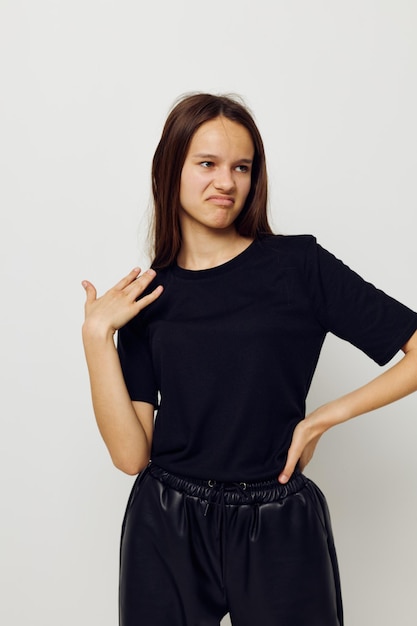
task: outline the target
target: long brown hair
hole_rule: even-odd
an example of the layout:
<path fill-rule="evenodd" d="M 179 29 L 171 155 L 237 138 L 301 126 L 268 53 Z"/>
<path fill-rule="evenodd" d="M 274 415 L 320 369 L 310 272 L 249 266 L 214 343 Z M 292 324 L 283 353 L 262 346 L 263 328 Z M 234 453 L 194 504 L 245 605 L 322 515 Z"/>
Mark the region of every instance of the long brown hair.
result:
<path fill-rule="evenodd" d="M 243 208 L 235 222 L 237 232 L 243 236 L 255 238 L 272 232 L 267 219 L 267 176 L 264 149 L 262 139 L 251 114 L 241 102 L 229 96 L 219 96 L 201 93 L 186 96 L 179 100 L 170 113 L 163 129 L 162 135 L 154 155 L 152 167 L 152 188 L 154 204 L 153 231 L 154 259 L 151 266 L 157 269 L 167 267 L 175 261 L 181 246 L 181 233 L 179 217 L 180 209 L 180 182 L 182 169 L 192 137 L 199 127 L 206 122 L 221 116 L 244 126 L 250 133 L 254 146 L 254 158 L 252 168 L 251 188 Z"/>

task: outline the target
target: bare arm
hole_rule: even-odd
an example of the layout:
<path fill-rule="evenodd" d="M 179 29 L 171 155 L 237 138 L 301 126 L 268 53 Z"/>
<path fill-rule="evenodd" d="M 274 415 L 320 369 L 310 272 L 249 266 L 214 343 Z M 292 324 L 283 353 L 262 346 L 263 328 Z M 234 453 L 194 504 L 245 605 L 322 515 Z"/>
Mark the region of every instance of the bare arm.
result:
<path fill-rule="evenodd" d="M 382 407 L 399 399 L 417 390 L 417 330 L 410 339 L 403 347 L 404 356 L 399 362 L 379 376 L 360 388 L 315 410 L 296 426 L 288 454 L 286 465 L 279 477 L 281 483 L 287 482 L 293 472 L 298 461 L 302 470 L 312 458 L 316 446 L 322 434 L 332 427 L 360 415 Z"/>
<path fill-rule="evenodd" d="M 105 294 L 98 299 L 95 287 L 87 281 L 83 282 L 87 297 L 85 307 L 85 320 L 82 331 L 84 347 L 89 372 L 93 406 L 98 426 L 115 466 L 129 474 L 137 474 L 149 461 L 153 430 L 153 406 L 145 402 L 132 402 L 127 391 L 114 341 L 114 333 L 159 296 L 162 292 L 162 287 L 158 287 L 148 295 L 137 300 L 156 275 L 152 269 L 138 278 L 140 271 L 137 267 Z"/>

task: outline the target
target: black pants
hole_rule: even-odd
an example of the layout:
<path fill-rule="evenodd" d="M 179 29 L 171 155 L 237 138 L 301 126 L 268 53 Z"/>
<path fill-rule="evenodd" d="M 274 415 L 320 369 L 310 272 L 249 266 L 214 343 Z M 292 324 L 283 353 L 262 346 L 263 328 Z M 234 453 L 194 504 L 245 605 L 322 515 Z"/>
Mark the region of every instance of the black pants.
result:
<path fill-rule="evenodd" d="M 327 506 L 323 495 L 314 483 L 301 474 L 295 474 L 285 487 L 274 479 L 266 482 L 221 484 L 211 481 L 198 481 L 175 476 L 152 464 L 137 477 L 129 500 L 122 530 L 120 586 L 120 626 L 218 626 L 222 617 L 229 611 L 233 626 L 343 626 L 343 619 L 338 570 Z"/>

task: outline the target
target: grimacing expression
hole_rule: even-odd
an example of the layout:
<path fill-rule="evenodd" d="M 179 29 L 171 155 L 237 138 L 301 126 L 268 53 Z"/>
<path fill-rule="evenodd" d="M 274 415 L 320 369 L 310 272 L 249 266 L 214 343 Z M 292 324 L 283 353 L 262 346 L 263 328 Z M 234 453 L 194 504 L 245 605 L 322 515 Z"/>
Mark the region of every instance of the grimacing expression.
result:
<path fill-rule="evenodd" d="M 223 117 L 218 117 L 201 125 L 197 130 L 191 140 L 181 173 L 180 190 L 180 220 L 182 228 L 189 226 L 194 228 L 223 229 L 234 228 L 233 224 L 243 208 L 251 187 L 251 173 L 254 154 L 254 145 L 249 131 L 242 125 Z"/>

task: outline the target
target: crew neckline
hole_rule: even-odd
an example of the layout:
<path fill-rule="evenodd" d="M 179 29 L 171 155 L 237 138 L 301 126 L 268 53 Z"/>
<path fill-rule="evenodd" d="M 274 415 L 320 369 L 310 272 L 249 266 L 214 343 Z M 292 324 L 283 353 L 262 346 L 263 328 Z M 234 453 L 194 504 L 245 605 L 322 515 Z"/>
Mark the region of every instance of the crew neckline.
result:
<path fill-rule="evenodd" d="M 241 264 L 247 257 L 251 256 L 253 250 L 258 242 L 258 239 L 254 239 L 244 250 L 228 261 L 216 266 L 209 268 L 197 270 L 186 269 L 181 267 L 176 263 L 173 266 L 173 271 L 176 276 L 187 279 L 194 279 L 207 278 L 230 271 Z"/>

